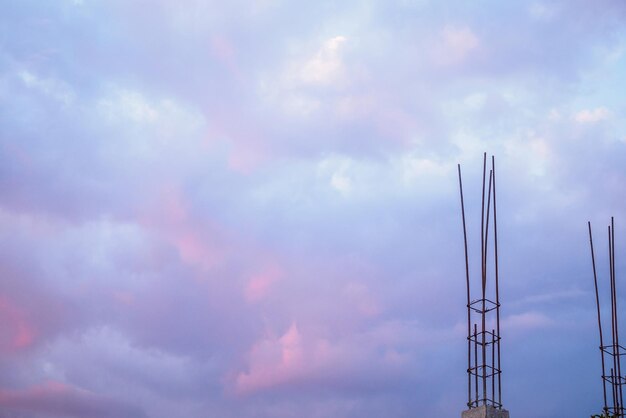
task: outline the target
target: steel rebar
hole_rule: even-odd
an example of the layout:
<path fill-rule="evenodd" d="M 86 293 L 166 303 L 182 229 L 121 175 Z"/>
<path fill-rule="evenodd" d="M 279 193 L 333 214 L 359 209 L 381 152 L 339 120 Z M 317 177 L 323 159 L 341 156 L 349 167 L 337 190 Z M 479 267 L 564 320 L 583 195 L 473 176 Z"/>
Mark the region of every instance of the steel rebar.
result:
<path fill-rule="evenodd" d="M 481 251 L 481 272 L 480 297 L 472 301 L 472 284 L 469 269 L 469 250 L 461 167 L 457 165 L 463 229 L 466 283 L 468 341 L 467 349 L 468 363 L 468 405 L 470 409 L 484 405 L 491 405 L 501 410 L 502 405 L 501 374 L 500 316 L 499 279 L 496 192 L 495 165 L 495 158 L 491 156 L 491 168 L 487 177 L 487 154 L 484 152 L 482 179 L 480 233 Z M 487 314 L 495 309 L 495 327 L 487 331 Z M 495 288 L 489 287 L 489 292 L 495 292 L 495 304 L 492 297 L 488 297 L 488 280 L 491 275 L 495 275 Z M 492 268 L 488 263 L 495 263 L 494 273 L 490 273 Z"/>
<path fill-rule="evenodd" d="M 474 367 L 475 374 L 474 372 L 475 380 L 475 392 L 476 406 L 478 406 L 479 397 L 478 388 L 478 341 L 477 328 L 477 324 L 474 324 L 474 361 L 475 369 Z"/>
<path fill-rule="evenodd" d="M 596 300 L 597 314 L 599 334 L 602 371 L 603 396 L 604 406 L 604 411 L 607 412 L 607 397 L 606 390 L 605 371 L 604 348 L 602 327 L 600 306 L 598 286 L 596 265 L 595 260 L 595 254 L 593 244 L 592 230 L 591 226 L 591 222 L 588 222 L 588 226 L 592 264 L 594 280 L 594 284 Z"/>
<path fill-rule="evenodd" d="M 618 382 L 618 395 L 620 415 L 624 404 L 624 399 L 622 391 L 622 374 L 621 347 L 619 344 L 619 325 L 617 305 L 617 287 L 615 269 L 615 222 L 612 216 L 611 219 L 611 270 L 613 277 L 613 287 L 614 293 L 613 297 L 615 301 L 615 346 L 617 362 L 617 370 L 616 370 Z"/>
<path fill-rule="evenodd" d="M 471 367 L 471 343 L 470 339 L 471 331 L 471 325 L 470 290 L 469 262 L 467 240 L 467 236 L 464 201 L 462 181 L 460 164 L 458 164 L 458 171 L 461 206 L 463 230 L 465 259 L 466 280 L 467 296 L 467 317 L 468 339 L 468 346 L 467 350 L 468 362 L 468 408 L 471 404 L 471 375 L 470 371 Z"/>
<path fill-rule="evenodd" d="M 499 291 L 499 276 L 498 253 L 497 222 L 496 189 L 495 157 L 492 156 L 493 189 L 493 214 L 494 236 L 494 252 L 495 282 L 496 304 L 496 316 L 497 346 L 497 360 L 498 382 L 498 404 L 500 408 L 502 404 L 501 397 L 501 380 L 500 347 L 500 314 Z"/>
<path fill-rule="evenodd" d="M 482 264 L 482 270 L 481 274 L 482 280 L 482 304 L 481 319 L 482 343 L 481 347 L 482 361 L 483 368 L 486 363 L 486 347 L 485 343 L 486 315 L 486 284 L 487 272 L 486 263 L 487 255 L 486 251 L 487 231 L 485 228 L 485 221 L 488 220 L 488 207 L 487 209 L 487 213 L 485 213 L 485 192 L 486 170 L 486 153 L 484 153 L 483 168 L 482 202 L 481 225 L 481 242 Z M 487 387 L 486 372 L 481 376 L 482 384 L 482 389 L 483 397 L 486 397 Z M 488 194 L 488 201 L 490 197 Z"/>

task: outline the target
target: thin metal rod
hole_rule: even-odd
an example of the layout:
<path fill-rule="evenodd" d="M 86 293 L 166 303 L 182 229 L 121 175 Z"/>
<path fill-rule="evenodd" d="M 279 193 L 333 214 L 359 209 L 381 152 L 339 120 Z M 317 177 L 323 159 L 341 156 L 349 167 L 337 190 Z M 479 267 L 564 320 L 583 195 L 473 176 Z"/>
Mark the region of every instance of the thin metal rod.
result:
<path fill-rule="evenodd" d="M 490 169 L 489 176 L 488 186 L 487 201 L 487 205 L 485 215 L 485 221 L 484 244 L 484 250 L 483 271 L 482 273 L 484 278 L 483 283 L 484 283 L 483 290 L 483 298 L 486 298 L 486 287 L 488 271 L 487 268 L 488 250 L 489 234 L 489 230 L 490 212 L 491 206 L 492 184 L 492 179 L 493 173 Z"/>
<path fill-rule="evenodd" d="M 492 402 L 495 401 L 495 376 L 496 372 L 495 367 L 495 331 L 496 330 L 492 329 L 491 353 L 491 364 L 492 368 L 491 383 L 491 396 Z"/>
<path fill-rule="evenodd" d="M 501 410 L 502 405 L 501 388 L 501 365 L 499 279 L 496 194 L 495 163 L 495 158 L 491 155 L 491 168 L 487 177 L 487 153 L 483 153 L 483 164 L 481 204 L 481 286 L 480 290 L 481 298 L 472 302 L 472 285 L 469 270 L 469 251 L 467 226 L 463 190 L 461 167 L 457 166 L 458 172 L 464 240 L 464 249 L 466 273 L 466 283 L 468 338 L 468 407 L 473 408 L 483 405 L 491 405 Z M 491 274 L 495 274 L 495 305 L 491 299 L 487 299 L 487 280 Z M 487 332 L 487 312 L 495 309 L 495 327 Z M 495 273 L 490 273 L 492 267 L 488 265 L 492 260 L 493 255 L 495 264 Z M 489 235 L 493 227 L 493 238 Z M 481 318 L 475 318 L 476 313 Z M 488 241 L 493 240 L 493 245 Z"/>
<path fill-rule="evenodd" d="M 486 222 L 485 229 L 484 250 L 485 258 L 484 262 L 485 268 L 485 279 L 487 275 L 487 264 L 488 252 L 489 230 L 489 225 L 491 204 L 492 186 L 493 177 L 493 173 L 490 169 L 489 175 L 488 190 L 487 199 Z"/>
<path fill-rule="evenodd" d="M 499 279 L 498 256 L 498 246 L 497 223 L 496 188 L 495 156 L 492 156 L 492 168 L 491 170 L 493 174 L 493 211 L 494 245 L 495 273 L 496 312 L 497 349 L 497 359 L 498 381 L 498 404 L 502 406 L 501 395 L 501 375 L 500 352 L 500 314 L 499 291 Z"/>
<path fill-rule="evenodd" d="M 458 172 L 461 206 L 463 230 L 464 242 L 465 262 L 466 278 L 467 300 L 467 325 L 468 345 L 467 349 L 468 363 L 468 367 L 467 371 L 468 375 L 468 407 L 471 403 L 471 375 L 470 371 L 471 367 L 471 342 L 470 338 L 471 334 L 471 319 L 470 296 L 470 286 L 469 263 L 468 250 L 467 235 L 463 191 L 461 171 L 460 163 L 458 165 Z"/>
<path fill-rule="evenodd" d="M 613 329 L 613 358 L 615 375 L 613 379 L 613 384 L 615 388 L 615 411 L 617 412 L 621 409 L 621 405 L 619 393 L 619 388 L 617 384 L 617 380 L 620 375 L 619 340 L 617 322 L 617 290 L 615 280 L 615 252 L 613 248 L 613 229 L 611 225 L 609 228 L 609 260 L 610 266 L 609 266 L 611 285 L 611 303 L 613 308 L 612 313 L 613 316 L 612 321 Z"/>
<path fill-rule="evenodd" d="M 616 310 L 616 304 L 615 306 L 616 299 L 615 278 L 613 272 L 613 251 L 612 246 L 613 246 L 611 226 L 608 227 L 609 238 L 609 270 L 611 295 L 612 312 L 611 310 L 612 320 L 612 333 L 613 338 L 612 343 L 612 347 L 614 366 L 614 375 L 612 382 L 614 388 L 616 399 L 614 403 L 614 409 L 617 413 L 620 405 L 619 398 L 619 394 L 615 377 L 617 377 L 618 373 L 617 360 L 618 362 L 616 339 L 617 339 Z"/>
<path fill-rule="evenodd" d="M 617 371 L 617 361 L 615 341 L 616 341 L 615 306 L 615 285 L 613 273 L 613 256 L 611 236 L 611 227 L 608 225 L 609 258 L 609 265 L 610 269 L 609 273 L 610 285 L 611 309 L 612 347 L 612 353 L 613 367 L 611 370 L 611 381 L 613 388 L 613 407 L 616 412 L 619 405 L 619 400 L 614 375 Z"/>
<path fill-rule="evenodd" d="M 476 406 L 478 406 L 479 393 L 478 392 L 478 343 L 477 324 L 474 324 L 474 358 L 475 374 L 474 372 L 475 380 L 475 392 Z"/>
<path fill-rule="evenodd" d="M 486 165 L 486 153 L 484 153 L 483 175 L 482 180 L 482 196 L 481 219 L 481 251 L 482 273 L 482 287 L 483 309 L 484 313 L 484 304 L 486 284 L 486 267 L 485 240 L 485 199 Z"/>
<path fill-rule="evenodd" d="M 482 325 L 483 334 L 482 335 L 482 359 L 483 365 L 487 365 L 487 352 L 486 329 L 486 320 L 485 305 L 486 289 L 487 267 L 489 232 L 489 225 L 491 204 L 492 186 L 492 179 L 493 173 L 490 169 L 489 175 L 486 212 L 485 228 L 484 237 L 484 250 L 485 258 L 483 261 L 483 276 L 484 278 L 483 283 L 485 284 L 483 288 L 483 302 Z M 483 390 L 486 399 L 487 389 L 487 378 L 486 373 L 483 376 Z"/>
<path fill-rule="evenodd" d="M 484 153 L 483 168 L 482 204 L 481 223 L 481 242 L 482 264 L 482 305 L 481 318 L 482 346 L 481 344 L 482 364 L 484 368 L 486 361 L 486 347 L 485 343 L 486 319 L 485 315 L 486 309 L 486 282 L 487 274 L 486 261 L 487 257 L 486 248 L 487 237 L 486 234 L 485 223 L 486 217 L 488 220 L 488 207 L 487 209 L 487 213 L 485 213 L 485 192 L 486 170 L 486 153 Z M 486 398 L 487 391 L 486 384 L 487 386 L 486 372 L 481 376 L 482 384 L 482 389 L 483 397 Z"/>
<path fill-rule="evenodd" d="M 596 264 L 595 263 L 595 254 L 593 244 L 592 231 L 591 224 L 592 223 L 588 222 L 588 226 L 590 246 L 592 261 L 593 272 L 596 301 L 598 324 L 600 343 L 600 347 L 602 370 L 603 397 L 604 403 L 604 411 L 607 411 L 607 400 L 605 375 L 605 368 L 603 336 L 602 328 L 600 307 L 598 287 Z"/>
<path fill-rule="evenodd" d="M 619 386 L 619 396 L 620 414 L 623 407 L 622 375 L 621 370 L 621 349 L 619 341 L 618 309 L 617 305 L 616 286 L 615 256 L 615 234 L 614 219 L 615 218 L 611 217 L 611 238 L 612 266 L 611 268 L 613 276 L 614 287 L 615 295 L 614 293 L 615 305 L 615 332 L 616 338 L 615 342 L 617 353 L 617 375 Z"/>
<path fill-rule="evenodd" d="M 614 371 L 612 367 L 610 370 L 611 373 L 610 377 L 611 377 L 613 400 L 613 411 L 615 412 L 617 411 L 616 400 L 616 389 L 614 383 L 615 382 L 614 377 Z"/>

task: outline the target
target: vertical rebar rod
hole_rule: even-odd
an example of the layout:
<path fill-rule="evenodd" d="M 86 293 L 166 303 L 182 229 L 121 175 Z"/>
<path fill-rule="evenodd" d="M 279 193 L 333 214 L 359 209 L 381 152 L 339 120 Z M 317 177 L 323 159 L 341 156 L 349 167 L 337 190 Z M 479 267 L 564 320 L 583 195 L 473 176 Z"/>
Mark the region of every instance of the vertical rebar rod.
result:
<path fill-rule="evenodd" d="M 478 342 L 477 325 L 475 322 L 474 327 L 474 362 L 475 390 L 475 394 L 476 406 L 478 406 L 479 395 L 478 388 Z"/>
<path fill-rule="evenodd" d="M 495 403 L 495 376 L 496 372 L 495 365 L 495 331 L 496 330 L 492 329 L 491 353 L 491 368 L 492 366 L 491 373 L 491 397 L 492 403 Z"/>
<path fill-rule="evenodd" d="M 610 370 L 611 374 L 610 376 L 612 385 L 613 405 L 613 410 L 615 414 L 617 412 L 616 401 L 616 388 L 614 384 L 614 372 L 612 367 Z"/>
<path fill-rule="evenodd" d="M 484 314 L 484 305 L 486 282 L 486 265 L 485 267 L 486 260 L 486 256 L 484 248 L 485 236 L 484 237 L 485 227 L 485 193 L 486 171 L 486 153 L 484 153 L 483 169 L 482 184 L 482 195 L 481 218 L 481 248 L 482 278 L 482 287 L 483 309 Z"/>
<path fill-rule="evenodd" d="M 471 319 L 470 296 L 470 285 L 469 264 L 467 236 L 465 212 L 461 170 L 460 164 L 458 164 L 458 171 L 461 206 L 463 230 L 464 242 L 465 261 L 467 300 L 467 333 L 468 345 L 467 349 L 468 363 L 468 367 L 467 371 L 468 375 L 468 407 L 471 405 L 471 375 L 470 371 L 471 367 Z"/>
<path fill-rule="evenodd" d="M 613 272 L 613 256 L 611 234 L 611 227 L 609 224 L 608 229 L 609 257 L 609 273 L 610 287 L 611 309 L 612 346 L 611 344 L 612 353 L 613 367 L 611 370 L 611 381 L 613 388 L 613 405 L 614 411 L 617 411 L 619 404 L 619 400 L 615 378 L 615 373 L 617 373 L 617 361 L 615 341 L 616 341 L 615 306 L 615 284 Z"/>
<path fill-rule="evenodd" d="M 611 383 L 612 383 L 615 398 L 613 408 L 614 412 L 617 413 L 619 403 L 619 399 L 617 393 L 617 388 L 615 379 L 615 375 L 617 370 L 617 360 L 615 355 L 616 351 L 615 340 L 615 308 L 614 303 L 615 301 L 614 296 L 615 294 L 612 265 L 613 267 L 612 256 L 613 253 L 611 248 L 612 244 L 611 239 L 611 229 L 609 225 L 608 229 L 609 237 L 609 274 L 610 286 L 611 308 L 612 343 L 611 346 L 613 362 L 613 367 Z"/>
<path fill-rule="evenodd" d="M 591 224 L 592 223 L 588 222 L 588 226 L 590 246 L 591 253 L 595 292 L 596 300 L 597 314 L 599 334 L 602 371 L 603 398 L 604 402 L 604 411 L 607 412 L 607 401 L 606 386 L 605 375 L 606 377 L 605 368 L 603 336 L 601 318 L 599 295 L 598 286 L 596 265 L 595 262 L 595 254 L 593 244 L 592 231 Z"/>
<path fill-rule="evenodd" d="M 619 341 L 619 330 L 618 311 L 616 291 L 616 282 L 615 259 L 615 234 L 614 219 L 615 218 L 611 217 L 611 238 L 612 246 L 611 244 L 612 260 L 612 270 L 615 294 L 614 296 L 615 302 L 615 333 L 616 337 L 615 342 L 617 354 L 617 371 L 616 371 L 619 387 L 619 395 L 620 417 L 623 407 L 622 375 L 621 370 L 621 349 Z"/>
<path fill-rule="evenodd" d="M 498 404 L 502 406 L 501 395 L 501 375 L 500 352 L 500 314 L 499 291 L 498 245 L 497 224 L 496 187 L 495 156 L 492 156 L 492 168 L 491 170 L 493 174 L 493 208 L 494 242 L 495 276 L 496 309 L 496 313 L 497 349 L 498 391 Z"/>
<path fill-rule="evenodd" d="M 487 256 L 486 251 L 486 239 L 487 241 L 485 226 L 485 217 L 486 219 L 485 206 L 486 168 L 486 153 L 484 153 L 483 166 L 482 204 L 481 215 L 481 237 L 482 269 L 481 273 L 482 283 L 482 300 L 481 323 L 482 342 L 481 349 L 481 358 L 483 367 L 485 366 L 486 360 L 485 331 L 486 329 L 486 280 L 487 276 L 486 261 Z M 485 373 L 481 376 L 482 384 L 482 389 L 483 397 L 486 398 L 486 378 Z"/>
<path fill-rule="evenodd" d="M 485 258 L 483 262 L 483 274 L 485 278 L 484 282 L 485 284 L 483 288 L 483 311 L 485 311 L 486 291 L 487 265 L 489 234 L 489 225 L 491 205 L 492 183 L 492 171 L 490 170 L 489 174 L 487 198 L 487 203 L 485 215 L 486 217 L 485 221 L 484 242 L 484 252 Z M 482 332 L 483 330 L 482 339 L 483 346 L 482 353 L 482 359 L 483 365 L 487 366 L 487 355 L 486 326 L 486 312 L 483 312 L 482 317 Z M 483 391 L 486 399 L 487 395 L 487 376 L 485 372 L 483 379 Z M 485 163 L 486 161 L 486 155 L 485 157 Z"/>
<path fill-rule="evenodd" d="M 487 270 L 486 265 L 487 267 L 488 252 L 489 230 L 490 213 L 491 207 L 492 183 L 492 179 L 493 173 L 490 169 L 489 175 L 488 188 L 487 199 L 486 218 L 485 229 L 484 250 L 485 258 L 484 262 L 485 266 L 485 278 L 487 275 Z"/>

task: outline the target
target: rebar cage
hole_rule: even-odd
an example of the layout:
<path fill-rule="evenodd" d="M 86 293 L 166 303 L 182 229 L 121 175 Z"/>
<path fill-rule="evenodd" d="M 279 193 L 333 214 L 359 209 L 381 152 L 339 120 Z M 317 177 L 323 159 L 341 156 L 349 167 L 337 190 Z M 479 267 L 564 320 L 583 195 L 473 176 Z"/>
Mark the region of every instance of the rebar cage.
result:
<path fill-rule="evenodd" d="M 471 299 L 468 243 L 462 180 L 460 163 L 458 167 L 458 172 L 464 240 L 467 295 L 467 350 L 468 400 L 467 405 L 470 409 L 485 405 L 489 405 L 498 409 L 502 409 L 500 327 L 500 311 L 499 288 L 496 186 L 495 157 L 491 156 L 491 167 L 487 178 L 487 156 L 485 152 L 483 160 L 481 226 L 481 267 L 480 298 Z M 492 231 L 490 227 L 491 217 L 493 222 Z M 488 286 L 489 281 L 495 282 Z"/>

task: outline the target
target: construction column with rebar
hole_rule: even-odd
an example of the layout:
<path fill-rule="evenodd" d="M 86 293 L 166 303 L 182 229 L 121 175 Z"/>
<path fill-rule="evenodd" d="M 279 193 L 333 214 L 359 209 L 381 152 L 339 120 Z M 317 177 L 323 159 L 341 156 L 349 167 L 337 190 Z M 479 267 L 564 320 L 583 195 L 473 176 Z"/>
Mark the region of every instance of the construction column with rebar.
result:
<path fill-rule="evenodd" d="M 621 356 L 626 355 L 626 349 L 619 342 L 618 312 L 617 305 L 615 264 L 615 238 L 614 219 L 611 217 L 611 225 L 608 226 L 609 280 L 611 315 L 611 328 L 610 343 L 606 343 L 603 334 L 601 312 L 601 304 L 598 287 L 598 279 L 593 242 L 591 223 L 588 221 L 588 227 L 594 280 L 599 334 L 602 371 L 603 395 L 603 414 L 610 417 L 625 417 L 622 386 L 626 383 L 626 378 L 622 375 L 621 366 Z M 607 375 L 607 359 L 610 372 Z M 607 396 L 607 385 L 609 392 Z"/>
<path fill-rule="evenodd" d="M 502 408 L 500 329 L 500 311 L 498 257 L 496 187 L 495 157 L 491 156 L 491 166 L 487 177 L 487 156 L 485 152 L 483 161 L 480 249 L 481 263 L 479 297 L 472 299 L 472 281 L 470 275 L 470 262 L 461 170 L 459 163 L 458 170 L 464 240 L 467 298 L 467 344 L 468 410 L 463 412 L 463 418 L 508 418 L 508 411 Z"/>

